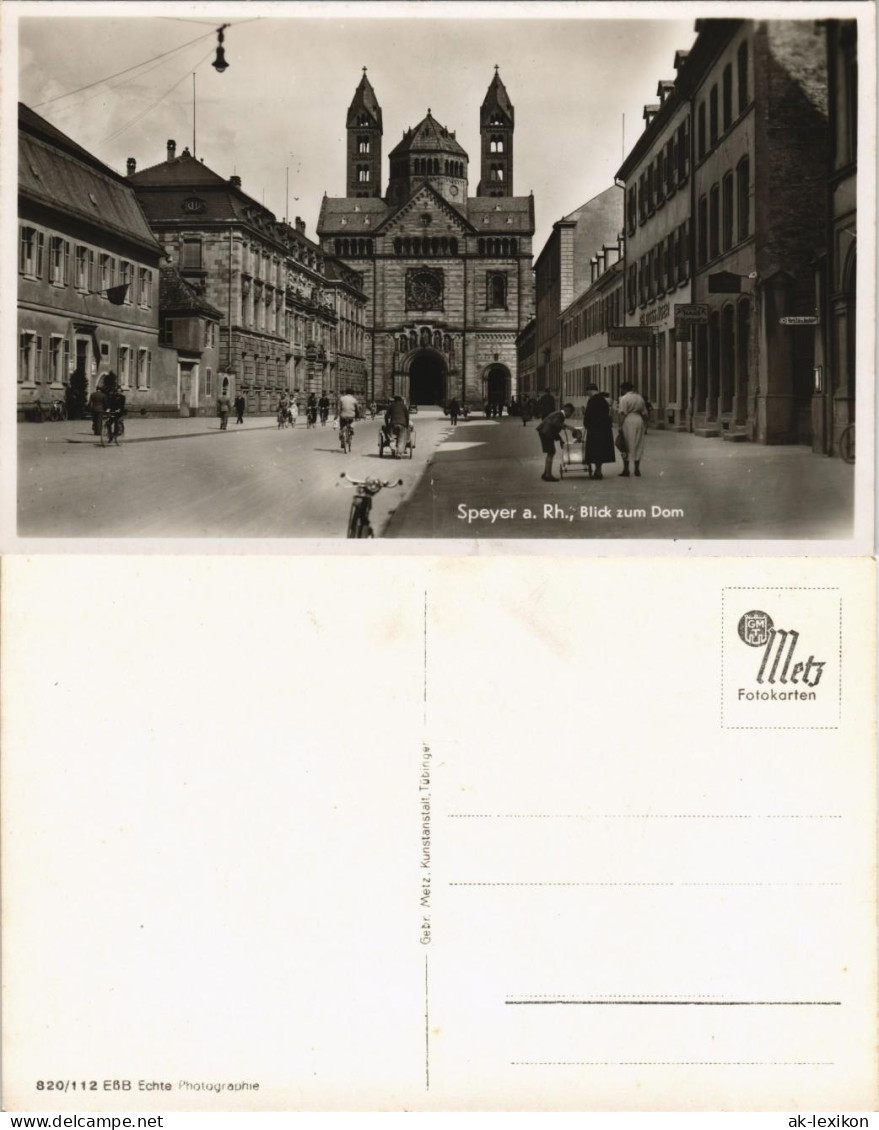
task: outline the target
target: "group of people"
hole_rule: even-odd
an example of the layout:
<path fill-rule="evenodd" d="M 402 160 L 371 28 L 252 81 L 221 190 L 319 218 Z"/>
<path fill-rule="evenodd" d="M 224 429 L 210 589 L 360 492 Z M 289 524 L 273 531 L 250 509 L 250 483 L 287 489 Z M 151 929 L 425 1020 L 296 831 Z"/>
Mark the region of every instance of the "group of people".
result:
<path fill-rule="evenodd" d="M 616 462 L 616 450 L 620 451 L 623 462 L 621 477 L 631 477 L 630 462 L 634 465 L 634 475 L 639 477 L 650 406 L 630 382 L 624 382 L 620 387 L 621 395 L 616 408 L 618 432 L 615 440 L 613 433 L 613 417 L 609 394 L 592 385 L 587 387 L 587 402 L 584 409 L 583 461 L 592 479 L 603 479 L 602 466 Z M 537 404 L 537 413 L 542 418 L 537 428 L 545 458 L 543 481 L 558 482 L 558 478 L 553 475 L 553 463 L 557 441 L 562 444 L 573 442 L 573 433 L 567 422 L 575 412 L 574 406 L 568 402 L 558 411 L 550 391 L 546 389 Z M 563 438 L 563 432 L 570 438 Z"/>

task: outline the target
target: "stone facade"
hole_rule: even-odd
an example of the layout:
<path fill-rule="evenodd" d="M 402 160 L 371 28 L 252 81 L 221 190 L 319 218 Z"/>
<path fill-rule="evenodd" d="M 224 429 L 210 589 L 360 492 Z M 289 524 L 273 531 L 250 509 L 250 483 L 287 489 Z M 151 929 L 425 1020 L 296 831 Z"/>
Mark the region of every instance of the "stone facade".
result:
<path fill-rule="evenodd" d="M 616 246 L 623 228 L 623 195 L 620 187 L 612 186 L 554 224 L 552 232 L 535 263 L 536 295 L 536 340 L 538 385 L 541 390 L 548 386 L 558 401 L 562 394 L 563 356 L 561 332 L 561 315 L 571 302 L 588 288 L 592 281 L 591 261 L 604 252 L 605 246 Z"/>
<path fill-rule="evenodd" d="M 442 403 L 455 396 L 462 403 L 481 404 L 486 400 L 508 400 L 517 392 L 517 334 L 532 316 L 531 241 L 534 229 L 533 198 L 512 196 L 512 159 L 510 154 L 503 197 L 486 192 L 468 197 L 468 156 L 450 131 L 428 114 L 390 153 L 390 177 L 385 198 L 364 188 L 350 196 L 350 185 L 361 183 L 350 169 L 360 142 L 348 146 L 348 197 L 324 198 L 318 225 L 321 248 L 361 274 L 366 301 L 363 334 L 369 396 L 379 400 L 398 394 L 416 403 Z M 380 124 L 380 111 L 371 87 L 363 78 L 347 116 L 349 136 L 359 135 L 361 114 Z M 512 131 L 512 107 L 498 75 L 494 77 L 480 115 L 491 119 L 494 103 Z M 369 143 L 375 152 L 380 133 Z"/>
<path fill-rule="evenodd" d="M 588 385 L 593 384 L 600 390 L 608 392 L 613 402 L 619 398 L 623 372 L 623 348 L 608 343 L 608 328 L 624 325 L 624 265 L 621 258 L 622 246 L 618 245 L 599 257 L 593 266 L 594 280 L 588 289 L 561 313 L 561 334 L 563 373 L 560 401 L 572 403 L 579 411 L 586 407 Z"/>
<path fill-rule="evenodd" d="M 825 25 L 827 49 L 830 135 L 828 179 L 829 210 L 830 216 L 826 252 L 819 262 L 816 274 L 816 306 L 822 315 L 815 337 L 815 377 L 812 402 L 813 451 L 837 455 L 839 439 L 844 428 L 855 420 L 857 257 L 857 104 L 858 61 L 857 20 L 827 20 Z"/>
<path fill-rule="evenodd" d="M 131 411 L 152 409 L 171 401 L 173 377 L 159 344 L 159 268 L 161 251 L 126 180 L 22 104 L 19 115 L 18 340 L 17 397 L 19 417 L 36 417 L 48 412 L 53 401 L 62 400 L 74 414 L 111 370 L 118 374 Z"/>
<path fill-rule="evenodd" d="M 221 312 L 217 385 L 234 397 L 240 391 L 245 397 L 248 414 L 274 414 L 281 394 L 288 391 L 303 403 L 310 392 L 337 392 L 336 342 L 339 319 L 333 289 L 336 283 L 356 292 L 359 275 L 349 273 L 329 284 L 324 252 L 305 236 L 303 221 L 279 222 L 271 212 L 244 193 L 237 175 L 225 180 L 185 150 L 178 158 L 174 141 L 170 141 L 165 162 L 137 173 L 134 160 L 129 161 L 129 180 L 169 261 L 205 300 Z M 352 369 L 352 348 L 364 347 L 361 335 L 346 338 L 345 370 Z"/>
<path fill-rule="evenodd" d="M 626 208 L 626 325 L 649 327 L 654 334 L 650 345 L 626 347 L 625 374 L 654 406 L 656 426 L 686 427 L 689 419 L 690 343 L 675 341 L 675 306 L 691 302 L 690 224 L 691 126 L 690 105 L 675 82 L 661 81 L 657 88 L 658 103 L 644 107 L 645 129 L 617 175 L 625 184 Z M 679 54 L 675 64 L 683 65 Z"/>

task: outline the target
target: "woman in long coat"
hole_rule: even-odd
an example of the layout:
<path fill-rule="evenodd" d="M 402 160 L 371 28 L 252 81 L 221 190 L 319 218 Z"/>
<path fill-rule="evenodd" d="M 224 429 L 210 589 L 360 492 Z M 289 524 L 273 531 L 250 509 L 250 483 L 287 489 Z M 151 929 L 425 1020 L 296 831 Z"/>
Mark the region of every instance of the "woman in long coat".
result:
<path fill-rule="evenodd" d="M 593 467 L 592 478 L 603 479 L 602 464 L 614 464 L 616 457 L 611 422 L 610 407 L 605 394 L 596 392 L 590 396 L 586 406 L 584 416 L 584 424 L 586 428 L 586 436 L 584 452 L 584 462 Z"/>
<path fill-rule="evenodd" d="M 626 382 L 621 387 L 621 396 L 618 407 L 621 429 L 626 447 L 623 457 L 624 467 L 620 477 L 629 477 L 629 460 L 634 461 L 634 475 L 640 476 L 640 463 L 642 458 L 648 413 L 646 402 L 630 382 Z"/>

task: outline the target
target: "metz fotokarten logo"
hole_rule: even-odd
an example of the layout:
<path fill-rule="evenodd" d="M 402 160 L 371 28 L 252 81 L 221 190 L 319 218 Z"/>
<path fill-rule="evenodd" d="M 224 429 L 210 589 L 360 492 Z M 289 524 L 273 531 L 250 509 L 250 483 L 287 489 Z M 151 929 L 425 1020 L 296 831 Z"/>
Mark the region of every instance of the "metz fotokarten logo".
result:
<path fill-rule="evenodd" d="M 827 661 L 807 652 L 807 646 L 800 647 L 800 633 L 794 628 L 776 628 L 771 616 L 766 611 L 752 610 L 743 614 L 738 622 L 738 635 L 743 644 L 755 650 L 754 675 L 755 686 L 738 686 L 737 700 L 751 702 L 788 701 L 815 701 Z"/>

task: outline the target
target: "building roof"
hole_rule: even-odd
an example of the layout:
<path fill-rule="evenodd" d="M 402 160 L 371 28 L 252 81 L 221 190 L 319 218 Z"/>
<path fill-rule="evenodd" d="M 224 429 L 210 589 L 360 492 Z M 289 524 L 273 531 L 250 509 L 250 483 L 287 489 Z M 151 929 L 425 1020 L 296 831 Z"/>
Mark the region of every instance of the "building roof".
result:
<path fill-rule="evenodd" d="M 161 252 L 133 191 L 122 177 L 29 108 L 19 103 L 19 195 L 132 241 L 153 252 Z"/>
<path fill-rule="evenodd" d="M 459 204 L 448 201 L 431 185 L 429 177 L 417 181 L 409 198 L 397 207 L 390 206 L 381 198 L 336 198 L 324 197 L 317 226 L 320 235 L 371 236 L 379 231 L 427 185 L 440 201 L 473 227 L 476 234 L 517 234 L 534 231 L 533 197 L 471 197 Z"/>
<path fill-rule="evenodd" d="M 406 130 L 402 139 L 390 153 L 391 158 L 409 152 L 443 152 L 467 159 L 468 155 L 461 145 L 456 141 L 454 132 L 450 132 L 433 118 L 430 109 L 425 117 L 416 127 Z"/>
<path fill-rule="evenodd" d="M 481 107 L 480 116 L 481 123 L 485 123 L 493 111 L 500 110 L 509 120 L 511 125 L 514 124 L 514 109 L 506 89 L 499 75 L 498 69 L 495 67 L 495 74 L 489 86 L 484 100 Z"/>
<path fill-rule="evenodd" d="M 370 115 L 380 130 L 382 126 L 382 112 L 374 91 L 366 75 L 366 69 L 364 66 L 363 75 L 347 112 L 346 127 L 350 128 L 358 126 L 358 118 L 364 111 Z"/>
<path fill-rule="evenodd" d="M 225 179 L 185 150 L 179 155 L 132 174 L 127 179 L 137 192 L 142 208 L 152 224 L 174 222 L 195 227 L 207 223 L 231 223 L 246 224 L 260 231 L 265 237 L 289 248 L 295 244 L 321 255 L 318 245 L 290 224 L 278 220 L 270 210 L 244 192 L 236 178 Z M 195 196 L 203 205 L 198 212 L 190 212 L 185 205 Z"/>
<path fill-rule="evenodd" d="M 191 313 L 207 317 L 218 321 L 222 319 L 221 312 L 205 300 L 180 274 L 175 266 L 162 266 L 160 270 L 159 305 L 161 313 Z"/>

